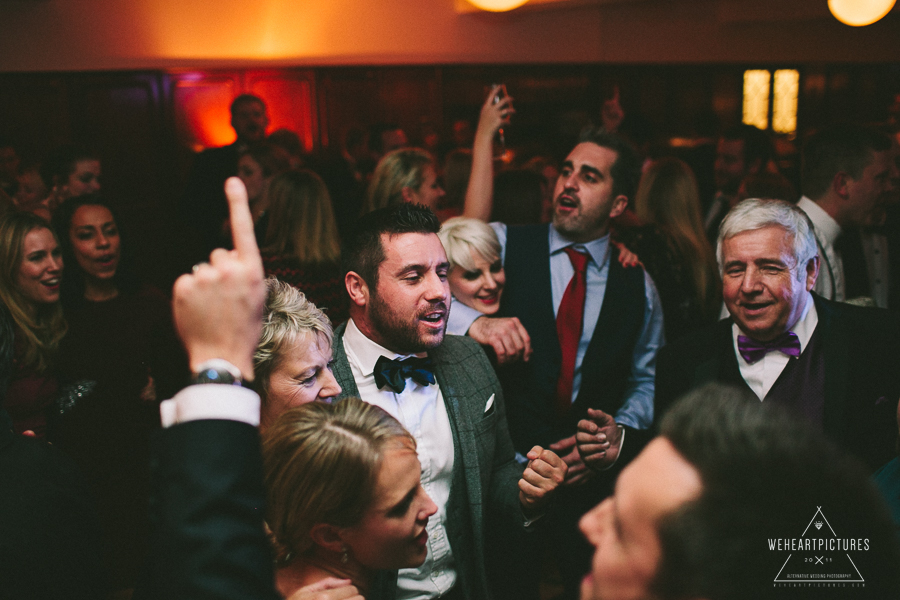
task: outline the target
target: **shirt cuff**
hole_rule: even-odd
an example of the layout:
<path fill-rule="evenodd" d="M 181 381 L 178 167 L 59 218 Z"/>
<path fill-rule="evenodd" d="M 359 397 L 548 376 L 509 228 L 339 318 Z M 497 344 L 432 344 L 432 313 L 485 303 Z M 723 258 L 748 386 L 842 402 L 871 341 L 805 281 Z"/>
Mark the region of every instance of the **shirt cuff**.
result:
<path fill-rule="evenodd" d="M 544 513 L 541 514 L 531 519 L 525 519 L 524 524 L 524 526 L 526 529 L 530 528 L 538 521 L 544 516 Z"/>
<path fill-rule="evenodd" d="M 229 420 L 243 422 L 258 428 L 260 419 L 260 398 L 256 392 L 239 386 L 216 384 L 201 384 L 188 386 L 180 391 L 172 399 L 161 401 L 160 412 L 162 427 L 168 427 L 180 423 L 198 420 Z"/>
<path fill-rule="evenodd" d="M 472 324 L 476 320 L 485 315 L 477 310 L 465 305 L 454 299 L 451 304 L 451 309 L 448 318 L 447 333 L 462 336 L 466 335 Z"/>

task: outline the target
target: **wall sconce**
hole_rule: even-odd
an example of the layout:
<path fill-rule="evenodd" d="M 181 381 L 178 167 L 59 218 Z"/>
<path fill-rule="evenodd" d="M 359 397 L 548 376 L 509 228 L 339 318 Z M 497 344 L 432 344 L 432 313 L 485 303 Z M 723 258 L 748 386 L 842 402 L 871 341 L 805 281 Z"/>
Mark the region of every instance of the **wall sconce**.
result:
<path fill-rule="evenodd" d="M 501 12 L 510 11 L 519 7 L 528 2 L 528 0 L 467 0 L 474 6 L 482 10 L 493 12 Z"/>
<path fill-rule="evenodd" d="M 828 0 L 829 9 L 835 18 L 846 25 L 857 27 L 869 25 L 876 22 L 888 14 L 895 4 L 895 0 Z"/>

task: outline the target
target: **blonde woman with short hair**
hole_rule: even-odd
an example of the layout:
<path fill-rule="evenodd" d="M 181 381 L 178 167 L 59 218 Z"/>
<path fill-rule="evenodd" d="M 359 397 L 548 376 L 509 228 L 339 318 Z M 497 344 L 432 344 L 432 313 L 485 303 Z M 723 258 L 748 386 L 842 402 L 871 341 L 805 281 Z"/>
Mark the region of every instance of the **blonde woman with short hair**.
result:
<path fill-rule="evenodd" d="M 444 247 L 450 266 L 448 281 L 454 302 L 459 302 L 486 315 L 493 315 L 499 310 L 501 297 L 505 283 L 505 275 L 501 258 L 501 246 L 493 227 L 479 220 L 462 217 L 456 217 L 447 220 L 442 226 L 438 235 Z M 465 335 L 465 331 L 454 330 L 455 324 L 451 318 L 448 324 L 448 334 Z"/>
<path fill-rule="evenodd" d="M 285 410 L 313 401 L 330 401 L 342 391 L 331 370 L 333 330 L 328 317 L 295 288 L 274 278 L 270 278 L 266 280 L 267 295 L 263 316 L 263 325 L 259 343 L 254 355 L 255 385 L 261 399 L 260 429 L 264 432 Z"/>

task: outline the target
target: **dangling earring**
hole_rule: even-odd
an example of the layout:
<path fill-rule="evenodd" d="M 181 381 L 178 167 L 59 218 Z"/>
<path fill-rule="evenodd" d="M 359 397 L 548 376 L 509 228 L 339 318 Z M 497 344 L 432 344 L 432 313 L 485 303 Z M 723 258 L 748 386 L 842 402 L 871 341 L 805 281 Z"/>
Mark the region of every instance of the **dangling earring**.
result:
<path fill-rule="evenodd" d="M 342 552 L 340 560 L 342 564 L 347 564 L 349 560 L 349 551 L 346 545 L 342 547 Z"/>

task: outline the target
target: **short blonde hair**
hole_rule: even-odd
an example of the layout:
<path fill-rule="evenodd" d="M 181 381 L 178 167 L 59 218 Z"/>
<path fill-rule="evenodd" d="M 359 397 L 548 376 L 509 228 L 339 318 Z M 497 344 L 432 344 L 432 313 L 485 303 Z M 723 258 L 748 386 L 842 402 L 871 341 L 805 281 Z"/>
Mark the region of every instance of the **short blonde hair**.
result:
<path fill-rule="evenodd" d="M 302 336 L 310 335 L 316 338 L 324 337 L 330 349 L 333 341 L 333 328 L 327 316 L 294 287 L 273 277 L 266 279 L 267 293 L 263 317 L 263 326 L 258 345 L 253 358 L 257 390 L 264 404 L 266 401 L 270 377 L 280 364 L 286 348 Z"/>
<path fill-rule="evenodd" d="M 434 166 L 435 162 L 431 154 L 425 150 L 417 148 L 401 148 L 385 155 L 377 165 L 368 188 L 362 214 L 366 214 L 374 210 L 404 202 L 402 191 L 405 188 L 417 190 L 423 185 L 425 167 L 429 165 Z"/>
<path fill-rule="evenodd" d="M 444 222 L 438 235 L 443 245 L 452 269 L 457 266 L 468 271 L 476 269 L 472 255 L 473 251 L 489 262 L 493 262 L 500 256 L 501 248 L 497 235 L 491 226 L 478 219 L 455 217 Z"/>
<path fill-rule="evenodd" d="M 349 527 L 358 523 L 373 500 L 377 479 L 386 450 L 408 448 L 415 452 L 416 442 L 399 422 L 382 409 L 356 398 L 349 398 L 334 404 L 313 402 L 288 410 L 263 435 L 262 447 L 264 476 L 267 498 L 266 520 L 272 534 L 277 562 L 286 563 L 291 557 L 309 553 L 315 545 L 310 534 L 315 524 L 324 523 L 340 527 Z"/>

